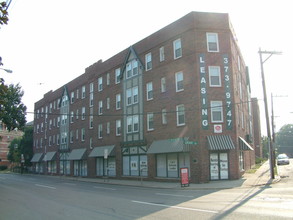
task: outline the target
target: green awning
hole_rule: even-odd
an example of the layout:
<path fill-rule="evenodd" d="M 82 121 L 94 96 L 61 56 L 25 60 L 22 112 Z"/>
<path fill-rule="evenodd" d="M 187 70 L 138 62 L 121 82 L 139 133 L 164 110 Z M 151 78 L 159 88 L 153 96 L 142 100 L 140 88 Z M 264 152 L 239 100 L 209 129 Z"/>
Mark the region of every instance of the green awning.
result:
<path fill-rule="evenodd" d="M 104 157 L 105 153 L 107 153 L 107 156 L 114 156 L 115 154 L 115 153 L 114 149 L 115 145 L 108 145 L 110 146 L 106 146 L 96 147 L 94 148 L 89 155 L 89 157 Z"/>
<path fill-rule="evenodd" d="M 43 154 L 44 153 L 36 153 L 35 155 L 34 153 L 33 159 L 32 157 L 31 162 L 36 163 L 41 162 L 41 161 Z"/>
<path fill-rule="evenodd" d="M 47 152 L 44 157 L 43 160 L 44 161 L 51 161 L 56 159 L 56 151 L 52 151 L 54 152 Z"/>
<path fill-rule="evenodd" d="M 147 152 L 147 154 L 154 154 L 167 153 L 184 152 L 188 152 L 190 146 L 185 144 L 184 143 L 184 139 L 182 138 L 177 138 L 175 139 L 169 139 L 154 141 L 149 148 Z"/>
<path fill-rule="evenodd" d="M 243 138 L 239 136 L 238 139 L 239 137 L 239 142 L 240 150 L 245 151 L 251 150 L 252 152 L 254 150 Z"/>
<path fill-rule="evenodd" d="M 84 159 L 86 150 L 86 148 L 82 148 L 80 149 L 75 149 L 71 151 L 69 155 L 68 160 L 80 160 Z"/>
<path fill-rule="evenodd" d="M 235 147 L 231 138 L 231 136 L 225 135 L 214 135 L 212 136 L 207 136 L 208 142 L 209 151 L 210 150 L 230 150 L 235 149 Z"/>

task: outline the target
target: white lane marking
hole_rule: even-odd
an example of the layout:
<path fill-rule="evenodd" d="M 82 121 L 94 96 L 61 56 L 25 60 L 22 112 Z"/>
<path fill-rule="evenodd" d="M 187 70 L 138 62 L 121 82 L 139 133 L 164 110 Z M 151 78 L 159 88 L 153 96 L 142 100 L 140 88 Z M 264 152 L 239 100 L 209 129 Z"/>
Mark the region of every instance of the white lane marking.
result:
<path fill-rule="evenodd" d="M 218 211 L 207 210 L 201 209 L 190 208 L 186 207 L 176 206 L 172 206 L 161 204 L 152 203 L 139 201 L 132 200 L 132 202 L 142 204 L 149 205 L 158 206 L 170 208 L 180 209 L 184 210 L 197 211 L 201 212 L 214 213 L 218 213 Z"/>
<path fill-rule="evenodd" d="M 99 189 L 112 190 L 117 190 L 113 188 L 101 187 L 94 186 L 94 188 Z"/>
<path fill-rule="evenodd" d="M 194 198 L 194 196 L 178 195 L 172 194 L 156 193 L 156 195 L 168 196 L 181 197 Z"/>
<path fill-rule="evenodd" d="M 63 184 L 75 186 L 77 184 L 73 183 L 63 183 Z"/>
<path fill-rule="evenodd" d="M 39 184 L 35 184 L 35 186 L 47 188 L 52 189 L 57 189 L 54 187 L 48 186 Z"/>

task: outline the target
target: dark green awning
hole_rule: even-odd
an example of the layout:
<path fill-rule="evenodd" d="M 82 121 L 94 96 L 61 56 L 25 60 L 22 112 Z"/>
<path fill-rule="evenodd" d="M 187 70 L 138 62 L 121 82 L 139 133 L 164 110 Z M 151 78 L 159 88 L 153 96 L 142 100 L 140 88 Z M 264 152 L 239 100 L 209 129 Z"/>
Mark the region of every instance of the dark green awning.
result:
<path fill-rule="evenodd" d="M 86 150 L 86 148 L 82 148 L 80 149 L 76 149 L 72 150 L 70 154 L 69 155 L 68 160 L 80 160 L 84 159 L 85 154 Z"/>
<path fill-rule="evenodd" d="M 43 160 L 44 161 L 51 161 L 56 159 L 56 151 L 52 151 L 54 152 L 47 152 L 44 157 Z"/>
<path fill-rule="evenodd" d="M 36 163 L 41 162 L 41 161 L 43 154 L 44 153 L 36 153 L 35 155 L 34 153 L 33 159 L 32 157 L 31 162 Z"/>
<path fill-rule="evenodd" d="M 105 153 L 106 152 L 107 152 L 107 156 L 114 156 L 115 154 L 115 152 L 113 150 L 115 146 L 116 145 L 108 145 L 110 146 L 106 146 L 96 147 L 94 148 L 89 155 L 89 157 L 104 157 Z"/>
<path fill-rule="evenodd" d="M 183 152 L 188 152 L 189 150 L 189 145 L 184 144 L 184 139 L 182 138 L 177 138 L 175 139 L 169 139 L 154 141 L 149 148 L 147 152 L 147 154 L 155 154 L 164 153 Z"/>
<path fill-rule="evenodd" d="M 226 135 L 215 135 L 211 136 L 207 136 L 208 142 L 209 150 L 230 150 L 235 149 L 235 147 L 232 140 L 230 136 Z"/>
<path fill-rule="evenodd" d="M 238 139 L 239 137 L 239 142 L 240 150 L 245 151 L 251 150 L 252 152 L 254 150 L 243 138 L 239 136 Z"/>

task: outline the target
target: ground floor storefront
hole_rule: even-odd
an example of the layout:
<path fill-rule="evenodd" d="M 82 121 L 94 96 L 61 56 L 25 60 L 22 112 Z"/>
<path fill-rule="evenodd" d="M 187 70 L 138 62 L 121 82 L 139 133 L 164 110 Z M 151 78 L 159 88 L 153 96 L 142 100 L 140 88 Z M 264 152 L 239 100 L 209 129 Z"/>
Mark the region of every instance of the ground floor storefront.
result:
<path fill-rule="evenodd" d="M 78 149 L 74 149 L 69 152 L 61 152 L 55 151 L 43 153 L 36 153 L 32 160 L 34 173 L 75 176 L 97 178 L 110 177 L 108 178 L 128 179 L 143 178 L 148 180 L 167 181 L 179 181 L 181 176 L 180 169 L 185 168 L 188 172 L 188 176 L 191 182 L 197 183 L 218 180 L 223 180 L 236 179 L 241 177 L 241 173 L 245 168 L 245 163 L 252 163 L 245 158 L 252 158 L 245 156 L 251 153 L 253 149 L 246 146 L 247 143 L 238 144 L 237 148 L 229 136 L 217 135 L 217 137 L 211 136 L 207 137 L 206 146 L 198 146 L 195 142 L 187 141 L 181 138 L 154 141 L 148 146 L 134 146 L 124 147 L 112 145 L 97 147 L 89 150 L 84 148 Z M 197 150 L 202 147 L 201 151 Z M 120 154 L 116 153 L 120 150 Z"/>

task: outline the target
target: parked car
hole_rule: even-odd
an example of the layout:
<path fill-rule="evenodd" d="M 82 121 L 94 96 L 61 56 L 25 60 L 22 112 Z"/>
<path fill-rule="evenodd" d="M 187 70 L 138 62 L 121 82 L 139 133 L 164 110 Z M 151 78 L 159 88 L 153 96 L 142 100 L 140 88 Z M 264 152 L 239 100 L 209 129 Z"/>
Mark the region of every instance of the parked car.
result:
<path fill-rule="evenodd" d="M 280 165 L 289 164 L 289 157 L 285 154 L 279 154 L 277 157 L 277 165 Z"/>

